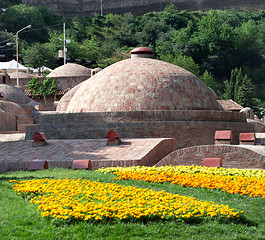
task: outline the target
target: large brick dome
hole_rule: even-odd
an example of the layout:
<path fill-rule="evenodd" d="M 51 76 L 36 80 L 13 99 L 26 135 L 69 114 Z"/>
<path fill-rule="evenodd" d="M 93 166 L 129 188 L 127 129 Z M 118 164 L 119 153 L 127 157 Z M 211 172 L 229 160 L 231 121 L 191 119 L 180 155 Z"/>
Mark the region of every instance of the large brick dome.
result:
<path fill-rule="evenodd" d="M 93 112 L 116 111 L 130 111 L 153 110 L 220 110 L 221 108 L 216 99 L 212 91 L 196 76 L 184 69 L 175 65 L 162 61 L 149 58 L 143 57 L 144 53 L 140 47 L 139 57 L 136 52 L 132 51 L 132 58 L 118 62 L 106 68 L 85 82 L 82 87 L 77 90 L 70 101 L 66 111 L 69 112 Z M 150 55 L 150 51 L 145 52 Z"/>

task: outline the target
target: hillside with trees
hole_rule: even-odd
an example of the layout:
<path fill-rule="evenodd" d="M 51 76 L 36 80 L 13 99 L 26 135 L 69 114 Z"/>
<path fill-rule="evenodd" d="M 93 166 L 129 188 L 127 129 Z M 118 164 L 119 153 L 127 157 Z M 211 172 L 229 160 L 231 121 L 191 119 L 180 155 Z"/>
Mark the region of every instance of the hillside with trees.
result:
<path fill-rule="evenodd" d="M 246 11 L 238 12 L 232 9 L 225 11 L 194 12 L 178 11 L 174 5 L 169 5 L 161 12 L 151 12 L 138 17 L 128 13 L 123 15 L 111 14 L 101 16 L 96 14 L 92 17 L 68 19 L 53 15 L 43 8 L 30 7 L 13 1 L 16 5 L 10 6 L 0 14 L 0 46 L 13 39 L 18 30 L 30 24 L 31 28 L 20 33 L 19 38 L 19 50 L 25 65 L 37 67 L 44 65 L 53 68 L 55 64 L 53 60 L 58 54 L 58 50 L 63 48 L 63 35 L 62 24 L 66 22 L 66 38 L 72 41 L 67 46 L 67 57 L 97 61 L 99 67 L 105 67 L 120 60 L 128 58 L 130 50 L 139 46 L 148 46 L 156 52 L 156 58 L 178 65 L 190 71 L 199 77 L 209 86 L 214 89 L 219 97 L 225 99 L 232 99 L 246 106 L 253 107 L 258 114 L 265 106 L 265 80 L 265 11 L 253 12 Z M 15 46 L 0 47 L 0 54 L 7 53 L 15 53 Z"/>

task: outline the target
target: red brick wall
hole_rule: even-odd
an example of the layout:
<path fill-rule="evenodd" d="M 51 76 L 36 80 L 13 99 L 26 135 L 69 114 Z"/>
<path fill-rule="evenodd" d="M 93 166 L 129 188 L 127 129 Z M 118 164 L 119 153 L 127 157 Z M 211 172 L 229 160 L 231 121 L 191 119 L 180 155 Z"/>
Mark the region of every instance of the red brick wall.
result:
<path fill-rule="evenodd" d="M 19 85 L 23 87 L 23 89 L 24 89 L 28 88 L 26 86 L 27 82 L 31 80 L 32 79 L 24 78 L 19 78 Z M 10 81 L 10 85 L 16 86 L 17 84 L 17 79 L 15 78 L 11 78 Z"/>
<path fill-rule="evenodd" d="M 17 119 L 17 125 L 20 124 L 33 124 L 33 119 L 28 117 L 18 116 Z"/>
<path fill-rule="evenodd" d="M 66 123 L 71 122 L 78 119 L 78 122 L 82 123 L 86 122 L 90 122 L 96 119 L 97 121 L 118 122 L 130 122 L 153 121 L 203 121 L 226 122 L 239 122 L 246 123 L 246 117 L 245 113 L 233 112 L 217 110 L 151 110 L 149 111 L 131 111 L 109 112 L 93 112 L 71 113 L 54 113 L 44 114 L 42 117 L 43 123 L 49 121 L 58 121 Z"/>
<path fill-rule="evenodd" d="M 120 112 L 88 113 L 73 113 L 69 114 L 61 113 L 41 113 L 40 119 L 34 122 L 41 124 L 38 126 L 31 126 L 27 128 L 26 138 L 31 139 L 35 131 L 44 131 L 47 135 L 49 139 L 95 139 L 104 138 L 110 129 L 118 130 L 124 138 L 147 138 L 151 137 L 176 138 L 177 142 L 177 148 L 181 148 L 196 145 L 205 145 L 214 144 L 214 136 L 216 130 L 232 130 L 234 138 L 233 144 L 238 144 L 238 137 L 240 132 L 254 132 L 254 126 L 244 122 L 244 114 L 231 112 L 211 111 L 140 111 L 136 112 Z M 203 121 L 201 116 L 205 116 L 208 121 Z M 186 117 L 187 121 L 184 120 Z"/>
<path fill-rule="evenodd" d="M 16 119 L 16 115 L 12 113 L 4 112 L 0 112 L 0 127 L 2 127 L 2 131 L 15 131 L 16 129 L 17 124 L 15 123 L 17 123 Z"/>
<path fill-rule="evenodd" d="M 222 166 L 225 168 L 265 168 L 265 156 L 248 149 L 241 147 L 237 146 L 221 145 L 209 145 L 207 146 L 194 146 L 177 150 L 177 151 L 173 152 L 160 161 L 156 166 L 175 165 L 196 165 L 203 166 L 203 158 L 222 158 Z"/>
<path fill-rule="evenodd" d="M 74 87 L 85 80 L 89 79 L 88 78 L 87 76 L 81 76 L 79 77 L 58 77 L 54 78 L 58 81 L 56 81 L 56 84 L 59 90 L 70 89 Z"/>
<path fill-rule="evenodd" d="M 176 140 L 174 139 L 165 139 L 162 141 L 157 145 L 145 156 L 140 160 L 139 165 L 150 166 L 152 166 L 169 154 L 174 151 L 176 150 Z"/>
<path fill-rule="evenodd" d="M 254 131 L 257 132 L 265 132 L 265 123 L 261 122 L 256 120 L 248 119 L 248 123 L 252 124 L 253 126 L 254 124 Z"/>
<path fill-rule="evenodd" d="M 28 117 L 18 116 L 15 115 L 15 114 L 7 112 L 0 112 L 0 127 L 2 127 L 2 131 L 17 131 L 18 127 L 18 124 L 31 124 L 33 123 L 33 119 Z"/>

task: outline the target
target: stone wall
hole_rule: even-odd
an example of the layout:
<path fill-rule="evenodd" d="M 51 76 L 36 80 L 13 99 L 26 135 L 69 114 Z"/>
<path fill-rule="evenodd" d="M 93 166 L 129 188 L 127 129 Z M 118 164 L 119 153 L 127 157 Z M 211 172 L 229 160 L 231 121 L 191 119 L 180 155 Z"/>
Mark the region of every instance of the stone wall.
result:
<path fill-rule="evenodd" d="M 49 139 L 97 139 L 104 138 L 110 129 L 119 130 L 123 138 L 147 138 L 151 137 L 166 138 L 176 138 L 177 142 L 177 148 L 181 148 L 196 145 L 201 145 L 214 144 L 214 136 L 216 130 L 233 130 L 234 144 L 238 144 L 238 137 L 241 132 L 254 132 L 254 125 L 248 124 L 245 119 L 245 115 L 237 112 L 211 111 L 148 111 L 126 112 L 82 113 L 42 113 L 34 118 L 37 125 L 28 126 L 26 132 L 26 139 L 31 139 L 35 131 L 44 131 Z"/>
<path fill-rule="evenodd" d="M 196 10 L 206 11 L 212 9 L 221 9 L 221 10 L 234 8 L 240 11 L 245 10 L 256 11 L 265 8 L 265 2 L 260 0 L 225 0 L 221 1 L 217 0 L 103 0 L 102 2 L 103 14 L 112 13 L 124 14 L 126 12 L 131 12 L 136 15 L 140 15 L 148 12 L 155 11 L 162 11 L 165 7 L 167 5 L 171 3 L 175 4 L 178 9 L 181 10 L 193 11 Z M 22 2 L 31 6 L 43 7 L 47 7 L 51 12 L 57 15 L 62 15 L 66 17 L 85 17 L 90 16 L 96 13 L 101 14 L 101 1 L 97 0 L 27 0 L 22 0 Z"/>
<path fill-rule="evenodd" d="M 222 158 L 222 166 L 225 168 L 265 168 L 265 156 L 249 149 L 247 149 L 241 146 L 221 145 L 210 145 L 208 146 L 196 146 L 180 149 L 170 154 L 160 161 L 156 166 L 175 165 L 196 165 L 203 166 L 203 158 Z"/>

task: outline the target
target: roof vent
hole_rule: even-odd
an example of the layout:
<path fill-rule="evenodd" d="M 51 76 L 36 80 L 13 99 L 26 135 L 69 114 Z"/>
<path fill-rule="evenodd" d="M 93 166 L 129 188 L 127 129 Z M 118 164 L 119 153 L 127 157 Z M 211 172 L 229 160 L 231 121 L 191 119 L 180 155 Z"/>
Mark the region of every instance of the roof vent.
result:
<path fill-rule="evenodd" d="M 145 47 L 139 47 L 134 49 L 130 52 L 131 54 L 131 58 L 137 58 L 135 57 L 142 58 L 153 58 L 153 55 L 155 52 L 149 48 Z"/>

